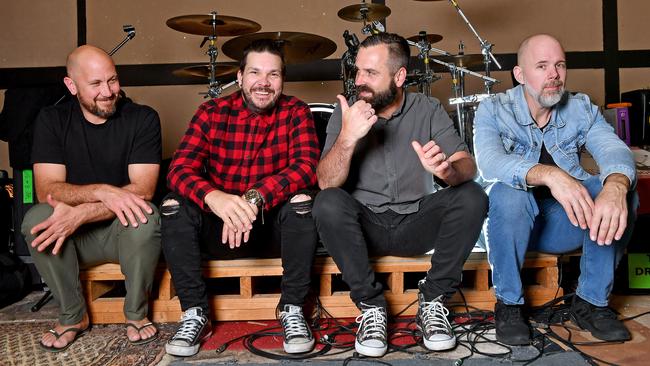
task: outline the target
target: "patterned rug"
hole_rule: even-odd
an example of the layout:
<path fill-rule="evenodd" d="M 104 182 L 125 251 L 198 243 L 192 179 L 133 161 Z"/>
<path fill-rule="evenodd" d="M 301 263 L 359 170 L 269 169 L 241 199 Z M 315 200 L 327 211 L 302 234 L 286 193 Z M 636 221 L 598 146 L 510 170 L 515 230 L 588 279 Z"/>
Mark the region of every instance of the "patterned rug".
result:
<path fill-rule="evenodd" d="M 94 325 L 92 330 L 79 338 L 66 351 L 58 353 L 52 353 L 42 350 L 38 344 L 43 333 L 52 326 L 52 322 L 10 323 L 0 323 L 0 365 L 77 365 L 82 366 L 105 365 L 125 366 L 129 365 L 147 366 L 157 364 L 164 355 L 164 344 L 175 328 L 175 324 L 157 324 L 160 334 L 158 339 L 148 344 L 139 346 L 131 345 L 126 338 L 124 325 Z"/>

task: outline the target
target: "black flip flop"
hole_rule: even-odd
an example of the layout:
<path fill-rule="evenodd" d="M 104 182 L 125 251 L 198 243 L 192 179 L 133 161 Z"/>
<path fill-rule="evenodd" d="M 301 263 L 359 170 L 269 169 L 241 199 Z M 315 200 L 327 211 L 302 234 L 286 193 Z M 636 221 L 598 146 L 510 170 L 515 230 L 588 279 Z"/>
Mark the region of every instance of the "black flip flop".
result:
<path fill-rule="evenodd" d="M 89 331 L 91 325 L 82 330 L 82 329 L 74 327 L 66 329 L 66 330 L 59 334 L 53 328 L 47 331 L 55 336 L 55 340 L 58 340 L 60 337 L 69 332 L 76 332 L 74 338 L 68 343 L 64 346 L 59 348 L 54 346 L 47 346 L 40 341 L 39 342 L 39 346 L 44 350 L 49 352 L 56 353 L 64 351 L 70 347 L 77 339 Z"/>
<path fill-rule="evenodd" d="M 126 328 L 133 327 L 131 328 L 135 328 L 139 335 L 141 330 L 147 327 L 152 326 L 156 329 L 156 333 L 150 337 L 145 339 L 140 339 L 136 341 L 132 341 L 127 337 L 127 341 L 128 339 L 130 343 L 134 345 L 141 345 L 146 344 L 153 341 L 157 339 L 159 335 L 159 332 L 156 326 L 151 322 L 146 323 L 139 327 L 132 323 L 126 323 Z"/>

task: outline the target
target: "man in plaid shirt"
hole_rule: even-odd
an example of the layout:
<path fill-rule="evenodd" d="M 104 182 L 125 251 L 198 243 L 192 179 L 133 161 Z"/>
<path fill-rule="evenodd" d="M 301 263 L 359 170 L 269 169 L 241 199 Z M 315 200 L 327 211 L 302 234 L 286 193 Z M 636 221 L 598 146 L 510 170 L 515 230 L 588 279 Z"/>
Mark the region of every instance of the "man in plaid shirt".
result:
<path fill-rule="evenodd" d="M 206 258 L 273 257 L 281 256 L 283 267 L 279 313 L 284 332 L 284 350 L 289 353 L 308 352 L 314 347 L 314 339 L 302 313 L 302 305 L 309 290 L 311 266 L 317 242 L 317 235 L 311 215 L 311 197 L 302 191 L 316 184 L 315 171 L 320 152 L 313 120 L 307 105 L 296 98 L 282 94 L 285 69 L 282 51 L 271 40 L 254 41 L 245 51 L 237 76 L 241 91 L 222 98 L 214 99 L 202 104 L 191 121 L 189 127 L 173 157 L 167 179 L 171 192 L 162 203 L 162 243 L 165 256 L 183 312 L 180 327 L 166 345 L 167 354 L 190 357 L 198 352 L 201 341 L 211 334 L 206 286 L 201 276 L 201 260 Z"/>

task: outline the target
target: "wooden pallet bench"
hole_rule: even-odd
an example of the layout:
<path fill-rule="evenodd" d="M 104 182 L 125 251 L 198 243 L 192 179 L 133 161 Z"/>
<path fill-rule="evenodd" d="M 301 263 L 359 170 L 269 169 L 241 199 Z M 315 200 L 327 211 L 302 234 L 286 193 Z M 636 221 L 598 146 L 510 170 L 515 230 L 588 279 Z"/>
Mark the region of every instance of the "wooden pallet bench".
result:
<path fill-rule="evenodd" d="M 248 320 L 275 319 L 275 311 L 280 295 L 279 285 L 282 272 L 280 259 L 210 260 L 203 263 L 203 275 L 208 282 L 209 299 L 213 320 Z M 404 315 L 414 315 L 418 306 L 411 305 L 417 298 L 417 281 L 422 278 L 430 267 L 430 256 L 404 257 L 385 256 L 372 259 L 378 279 L 384 284 L 385 294 L 389 304 L 389 311 L 393 314 L 404 311 Z M 118 264 L 104 264 L 83 270 L 80 274 L 91 318 L 94 323 L 124 323 L 123 306 L 123 292 L 115 291 L 122 285 L 124 278 Z M 314 264 L 312 287 L 324 308 L 334 317 L 353 317 L 358 315 L 358 310 L 350 299 L 348 288 L 343 282 L 338 268 L 330 257 L 317 257 Z M 539 305 L 563 294 L 558 285 L 558 257 L 554 255 L 528 253 L 524 266 L 523 280 L 527 304 Z M 491 287 L 490 270 L 485 253 L 473 253 L 464 265 L 461 289 L 468 305 L 481 309 L 492 310 L 495 300 Z M 169 272 L 162 264 L 158 269 L 150 300 L 153 322 L 177 322 L 181 315 L 180 305 L 175 293 Z M 462 297 L 457 293 L 450 303 L 463 305 Z"/>

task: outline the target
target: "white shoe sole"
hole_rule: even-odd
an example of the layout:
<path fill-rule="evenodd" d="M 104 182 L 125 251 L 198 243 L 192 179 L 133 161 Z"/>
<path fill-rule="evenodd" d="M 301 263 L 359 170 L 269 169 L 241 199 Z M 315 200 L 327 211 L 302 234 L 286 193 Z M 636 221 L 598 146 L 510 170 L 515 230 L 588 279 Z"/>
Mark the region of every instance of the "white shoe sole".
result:
<path fill-rule="evenodd" d="M 355 341 L 355 351 L 364 356 L 371 357 L 381 357 L 386 354 L 387 350 L 387 346 L 383 347 L 371 347 L 365 346 L 361 344 L 356 340 Z"/>
<path fill-rule="evenodd" d="M 167 343 L 165 345 L 165 349 L 166 353 L 175 356 L 188 357 L 197 354 L 200 348 L 201 344 L 207 339 L 211 337 L 212 333 L 211 331 L 200 339 L 199 343 L 195 345 L 191 346 L 185 346 L 175 345 Z"/>
<path fill-rule="evenodd" d="M 284 343 L 283 341 L 283 347 L 285 352 L 289 354 L 302 353 L 310 352 L 314 347 L 315 343 L 315 339 L 312 338 L 310 342 L 300 343 Z"/>
<path fill-rule="evenodd" d="M 426 348 L 433 351 L 442 351 L 451 349 L 455 347 L 456 345 L 456 339 L 457 338 L 453 337 L 447 340 L 430 341 L 424 338 L 423 337 L 423 342 Z"/>

